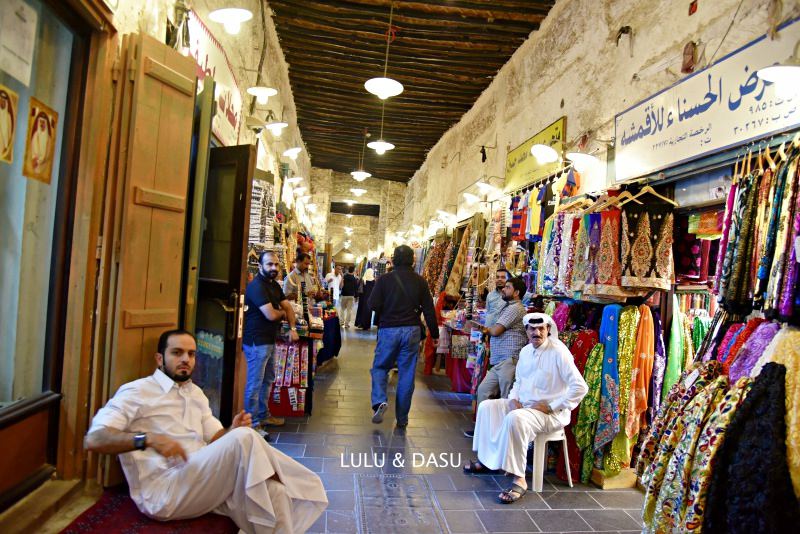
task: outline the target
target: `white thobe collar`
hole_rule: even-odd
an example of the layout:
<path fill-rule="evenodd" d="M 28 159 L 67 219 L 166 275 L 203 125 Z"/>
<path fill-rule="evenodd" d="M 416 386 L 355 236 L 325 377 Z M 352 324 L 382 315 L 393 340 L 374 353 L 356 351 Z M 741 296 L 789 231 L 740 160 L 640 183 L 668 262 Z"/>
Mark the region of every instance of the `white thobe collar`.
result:
<path fill-rule="evenodd" d="M 168 392 L 174 387 L 181 388 L 182 384 L 177 383 L 165 374 L 161 369 L 157 368 L 153 375 L 154 378 L 164 393 Z M 183 384 L 191 384 L 191 379 L 184 382 Z"/>

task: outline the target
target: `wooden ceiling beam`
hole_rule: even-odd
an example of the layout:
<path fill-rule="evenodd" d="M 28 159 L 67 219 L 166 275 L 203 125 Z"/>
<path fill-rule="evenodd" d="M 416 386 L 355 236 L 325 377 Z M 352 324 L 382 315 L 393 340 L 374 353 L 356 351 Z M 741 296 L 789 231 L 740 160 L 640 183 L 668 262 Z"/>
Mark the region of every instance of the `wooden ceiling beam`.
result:
<path fill-rule="evenodd" d="M 388 13 L 390 5 L 394 3 L 396 12 L 403 12 L 414 11 L 456 19 L 464 17 L 529 22 L 533 23 L 541 22 L 543 15 L 547 14 L 549 8 L 539 8 L 538 4 L 551 4 L 554 2 L 527 2 L 503 5 L 503 3 L 493 1 L 491 9 L 474 2 L 448 2 L 449 6 L 438 3 L 429 3 L 414 1 L 405 1 L 399 2 L 392 0 L 348 0 L 344 2 L 337 2 L 337 4 L 355 4 L 362 6 L 381 7 Z M 504 7 L 509 7 L 515 9 L 501 9 Z M 529 11 L 524 11 L 527 6 Z M 529 8 L 535 8 L 535 12 Z"/>

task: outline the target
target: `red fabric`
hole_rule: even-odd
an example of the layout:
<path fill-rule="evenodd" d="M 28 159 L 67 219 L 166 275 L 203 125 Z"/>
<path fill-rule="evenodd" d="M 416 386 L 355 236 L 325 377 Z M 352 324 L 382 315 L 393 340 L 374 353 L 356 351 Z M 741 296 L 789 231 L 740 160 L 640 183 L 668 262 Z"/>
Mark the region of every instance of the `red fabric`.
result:
<path fill-rule="evenodd" d="M 730 368 L 737 357 L 740 349 L 753 333 L 759 325 L 766 321 L 762 318 L 754 318 L 749 320 L 744 329 L 737 338 L 729 351 L 728 355 L 723 364 L 723 373 L 728 376 Z"/>
<path fill-rule="evenodd" d="M 436 348 L 433 344 L 432 335 L 431 337 L 430 332 L 425 341 L 424 350 L 425 364 L 423 374 L 426 375 L 431 375 L 433 370 L 436 354 Z M 446 297 L 445 292 L 441 292 L 438 297 L 435 307 L 435 312 L 437 323 L 442 326 L 443 322 L 441 313 L 445 303 Z"/>
<path fill-rule="evenodd" d="M 111 534 L 162 534 L 200 532 L 207 534 L 237 534 L 238 528 L 230 518 L 211 513 L 192 519 L 162 522 L 151 519 L 141 513 L 129 496 L 127 487 L 125 485 L 106 490 L 97 502 L 84 512 L 62 531 L 62 534 L 94 533 Z"/>
<path fill-rule="evenodd" d="M 575 364 L 582 376 L 583 375 L 588 356 L 592 349 L 598 342 L 599 337 L 597 331 L 591 330 L 582 330 L 572 344 L 570 350 L 573 355 Z M 565 431 L 570 462 L 570 470 L 574 484 L 580 482 L 581 463 L 582 465 L 581 451 L 578 447 L 572 429 L 573 425 L 577 423 L 579 407 L 576 407 L 571 413 L 571 418 L 570 423 L 565 429 Z M 560 480 L 567 481 L 566 469 L 563 460 L 559 459 L 556 463 L 556 475 Z"/>
<path fill-rule="evenodd" d="M 472 371 L 466 367 L 467 360 L 463 358 L 453 358 L 448 355 L 446 359 L 446 372 L 451 382 L 451 391 L 459 393 L 471 393 Z"/>

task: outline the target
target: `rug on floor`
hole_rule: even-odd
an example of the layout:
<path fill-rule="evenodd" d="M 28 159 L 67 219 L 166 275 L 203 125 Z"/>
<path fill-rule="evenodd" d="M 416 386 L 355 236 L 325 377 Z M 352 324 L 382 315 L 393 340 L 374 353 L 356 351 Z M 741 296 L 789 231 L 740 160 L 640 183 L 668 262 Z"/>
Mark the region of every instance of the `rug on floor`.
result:
<path fill-rule="evenodd" d="M 97 502 L 77 517 L 61 534 L 97 533 L 110 534 L 166 534 L 181 533 L 236 534 L 239 530 L 230 518 L 211 513 L 192 519 L 163 522 L 148 518 L 139 511 L 129 495 L 127 486 L 123 485 L 106 490 Z"/>

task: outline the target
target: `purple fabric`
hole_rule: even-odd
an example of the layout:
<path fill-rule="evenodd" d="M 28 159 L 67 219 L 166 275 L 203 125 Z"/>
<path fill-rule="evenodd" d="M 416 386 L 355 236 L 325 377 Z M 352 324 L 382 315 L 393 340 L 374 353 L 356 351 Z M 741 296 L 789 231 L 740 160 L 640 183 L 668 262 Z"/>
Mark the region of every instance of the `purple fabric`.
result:
<path fill-rule="evenodd" d="M 730 188 L 727 200 L 723 224 L 723 229 L 722 236 L 720 240 L 719 252 L 716 264 L 716 280 L 715 289 L 719 294 L 720 290 L 722 277 L 722 268 L 724 263 L 724 259 L 728 243 L 728 236 L 733 213 L 734 201 L 736 197 L 737 185 L 735 182 Z"/>
<path fill-rule="evenodd" d="M 563 302 L 557 303 L 557 305 L 552 317 L 557 327 L 559 332 L 563 332 L 566 329 L 569 317 L 570 309 L 569 305 Z"/>
<path fill-rule="evenodd" d="M 742 323 L 742 326 L 735 330 L 734 334 L 729 340 L 728 344 L 721 348 L 722 352 L 718 357 L 718 361 L 724 363 L 730 356 L 730 350 L 736 342 L 738 338 L 744 330 L 746 325 Z"/>
<path fill-rule="evenodd" d="M 771 322 L 767 322 L 760 324 L 740 350 L 738 356 L 731 366 L 729 373 L 729 382 L 734 383 L 741 377 L 748 376 L 768 345 L 776 335 L 780 329 L 779 324 Z"/>
<path fill-rule="evenodd" d="M 798 194 L 793 225 L 788 244 L 790 251 L 789 260 L 784 278 L 783 292 L 781 293 L 778 312 L 782 320 L 787 320 L 791 318 L 794 312 L 795 290 L 799 270 L 797 263 L 795 241 L 800 234 L 800 194 Z"/>
<path fill-rule="evenodd" d="M 666 355 L 660 313 L 658 310 L 652 310 L 652 314 L 655 336 L 655 344 L 654 359 L 648 403 L 648 422 L 652 422 L 660 407 L 661 401 L 661 392 L 665 372 L 666 362 Z"/>

